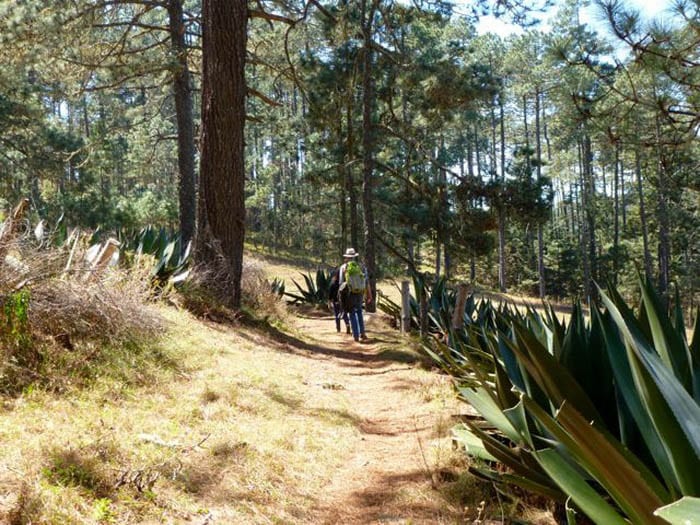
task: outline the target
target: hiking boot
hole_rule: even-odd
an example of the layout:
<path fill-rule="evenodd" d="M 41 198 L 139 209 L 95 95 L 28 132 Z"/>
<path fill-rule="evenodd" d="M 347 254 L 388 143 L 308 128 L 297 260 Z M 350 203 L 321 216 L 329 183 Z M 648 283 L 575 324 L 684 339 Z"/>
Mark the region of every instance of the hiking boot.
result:
<path fill-rule="evenodd" d="M 346 334 L 351 334 L 351 330 L 350 326 L 346 326 Z"/>
<path fill-rule="evenodd" d="M 368 340 L 368 336 L 367 338 L 366 334 L 362 334 L 361 333 L 360 338 L 362 341 L 366 341 Z"/>
<path fill-rule="evenodd" d="M 359 340 L 359 338 L 357 337 L 353 336 L 354 341 L 358 342 Z"/>

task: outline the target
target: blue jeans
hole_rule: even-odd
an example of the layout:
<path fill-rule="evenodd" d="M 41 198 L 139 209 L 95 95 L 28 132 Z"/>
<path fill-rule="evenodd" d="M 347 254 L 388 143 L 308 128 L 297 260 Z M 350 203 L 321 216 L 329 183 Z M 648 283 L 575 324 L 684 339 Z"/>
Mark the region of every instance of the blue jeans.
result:
<path fill-rule="evenodd" d="M 363 312 L 361 300 L 359 304 L 355 303 L 352 306 L 349 313 L 349 317 L 353 336 L 354 340 L 358 340 L 360 336 L 365 336 L 365 330 L 363 316 Z"/>
<path fill-rule="evenodd" d="M 333 308 L 335 320 L 336 327 L 337 331 L 340 331 L 341 323 L 340 325 L 341 317 L 347 327 L 349 324 L 348 313 L 342 310 L 339 302 L 333 300 Z"/>

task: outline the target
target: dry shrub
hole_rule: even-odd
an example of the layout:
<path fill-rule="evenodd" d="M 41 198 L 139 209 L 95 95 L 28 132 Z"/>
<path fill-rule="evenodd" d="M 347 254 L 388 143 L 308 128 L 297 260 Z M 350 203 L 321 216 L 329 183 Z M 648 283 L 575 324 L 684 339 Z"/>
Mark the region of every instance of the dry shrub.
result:
<path fill-rule="evenodd" d="M 187 280 L 180 289 L 180 295 L 185 307 L 199 316 L 219 322 L 234 321 L 239 318 L 240 313 L 231 308 L 231 299 L 233 295 L 232 278 L 229 268 L 222 260 L 197 265 L 190 274 Z M 257 315 L 279 319 L 283 319 L 286 313 L 284 303 L 272 291 L 270 283 L 267 279 L 261 262 L 244 258 L 241 282 L 241 292 L 243 307 L 254 310 Z"/>
<path fill-rule="evenodd" d="M 244 259 L 241 285 L 243 302 L 263 315 L 283 320 L 286 315 L 286 304 L 272 291 L 271 284 L 267 278 L 263 265 L 260 261 L 253 259 Z"/>
<path fill-rule="evenodd" d="M 56 337 L 67 335 L 72 339 L 84 339 L 114 342 L 137 341 L 156 334 L 161 326 L 160 318 L 151 307 L 147 305 L 149 294 L 147 277 L 121 270 L 109 269 L 101 279 L 85 280 L 79 277 L 73 276 L 36 282 L 31 287 L 31 304 L 32 328 L 40 333 Z"/>
<path fill-rule="evenodd" d="M 88 350 L 88 356 L 74 356 L 81 362 L 98 354 L 107 343 L 113 347 L 140 341 L 156 334 L 161 325 L 160 317 L 146 304 L 150 294 L 147 274 L 138 268 L 127 271 L 112 267 L 98 272 L 91 272 L 81 263 L 83 254 L 73 249 L 73 263 L 69 272 L 65 270 L 69 255 L 68 247 L 47 249 L 38 246 L 27 237 L 17 237 L 0 241 L 0 390 L 8 392 L 20 390 L 34 381 L 50 379 L 46 377 L 48 362 L 60 360 L 57 350 L 61 347 L 68 350 Z M 48 370 L 49 375 L 61 370 Z"/>

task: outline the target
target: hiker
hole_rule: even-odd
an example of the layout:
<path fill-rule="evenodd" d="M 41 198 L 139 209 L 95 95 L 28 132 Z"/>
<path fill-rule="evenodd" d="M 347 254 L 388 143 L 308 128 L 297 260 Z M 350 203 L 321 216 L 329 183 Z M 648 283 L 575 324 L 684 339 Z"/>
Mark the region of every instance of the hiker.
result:
<path fill-rule="evenodd" d="M 339 275 L 340 293 L 346 292 L 348 294 L 347 299 L 347 309 L 349 316 L 352 333 L 355 341 L 363 340 L 367 340 L 362 310 L 364 297 L 369 304 L 372 300 L 371 291 L 369 287 L 367 273 L 363 266 L 361 266 L 357 260 L 359 254 L 352 248 L 348 248 L 343 256 L 346 261 L 340 268 Z"/>
<path fill-rule="evenodd" d="M 341 317 L 344 322 L 347 334 L 351 334 L 351 330 L 348 315 L 348 311 L 342 306 L 338 292 L 340 287 L 339 278 L 339 268 L 334 268 L 331 272 L 329 292 L 329 302 L 334 314 L 336 328 L 337 332 L 341 332 Z"/>

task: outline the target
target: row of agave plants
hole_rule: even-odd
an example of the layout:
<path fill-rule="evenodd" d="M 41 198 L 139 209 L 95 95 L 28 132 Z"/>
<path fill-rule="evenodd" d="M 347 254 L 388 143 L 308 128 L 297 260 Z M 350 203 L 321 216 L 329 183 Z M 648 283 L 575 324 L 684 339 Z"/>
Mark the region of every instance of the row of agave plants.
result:
<path fill-rule="evenodd" d="M 516 485 L 560 503 L 566 510 L 568 523 L 575 523 L 579 511 L 597 524 L 692 524 L 700 521 L 700 333 L 697 322 L 690 342 L 679 306 L 669 314 L 651 285 L 640 281 L 641 301 L 637 309 L 631 308 L 613 287 L 600 292 L 600 303 L 592 305 L 587 316 L 581 304 L 575 306 L 568 322 L 561 321 L 550 306 L 541 314 L 529 307 L 523 312 L 509 305 L 468 298 L 461 329 L 451 328 L 455 294 L 439 281 L 430 289 L 421 283 L 429 297 L 430 327 L 446 336 L 432 339 L 426 350 L 454 380 L 458 394 L 480 414 L 453 428 L 454 437 L 475 460 L 470 471 L 502 486 Z M 414 316 L 419 304 L 413 299 Z"/>

